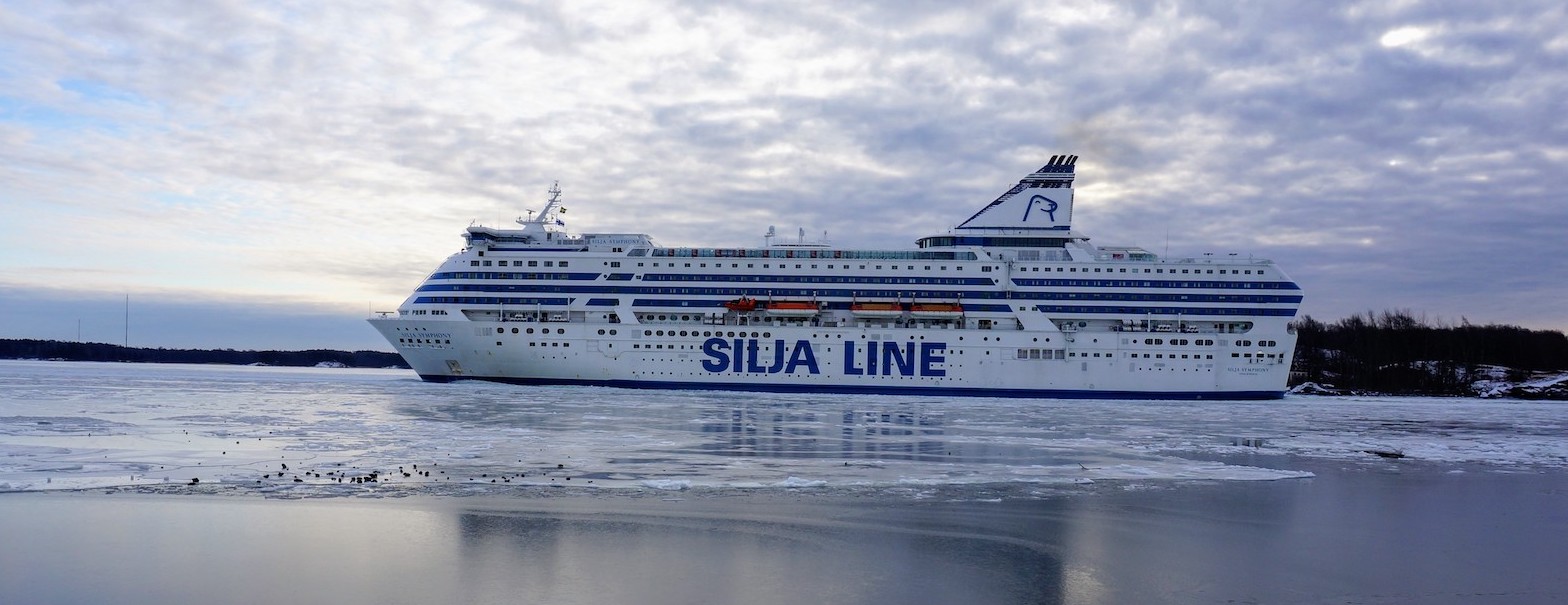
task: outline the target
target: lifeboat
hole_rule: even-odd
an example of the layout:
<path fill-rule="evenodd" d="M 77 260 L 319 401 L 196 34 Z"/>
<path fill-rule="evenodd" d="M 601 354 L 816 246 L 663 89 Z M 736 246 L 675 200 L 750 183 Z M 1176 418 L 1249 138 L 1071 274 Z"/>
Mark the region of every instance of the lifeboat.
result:
<path fill-rule="evenodd" d="M 851 304 L 851 313 L 856 316 L 863 317 L 894 318 L 901 316 L 903 312 L 902 305 L 898 303 L 876 302 L 857 302 Z"/>
<path fill-rule="evenodd" d="M 743 296 L 724 303 L 724 307 L 729 310 L 744 313 L 754 311 L 757 307 L 757 300 Z"/>
<path fill-rule="evenodd" d="M 802 318 L 812 317 L 820 313 L 817 303 L 810 301 L 771 301 L 766 304 L 765 312 L 768 316 L 777 317 Z"/>
<path fill-rule="evenodd" d="M 910 315 L 915 318 L 926 319 L 957 319 L 963 315 L 963 308 L 961 304 L 955 303 L 913 303 L 911 306 Z"/>

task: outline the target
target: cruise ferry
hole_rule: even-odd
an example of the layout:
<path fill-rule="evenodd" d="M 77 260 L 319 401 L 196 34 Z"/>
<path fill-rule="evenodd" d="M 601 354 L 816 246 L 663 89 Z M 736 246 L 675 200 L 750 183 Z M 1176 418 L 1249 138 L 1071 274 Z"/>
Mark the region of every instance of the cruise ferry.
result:
<path fill-rule="evenodd" d="M 468 227 L 463 250 L 449 257 L 393 312 L 380 312 L 369 320 L 425 381 L 475 379 L 537 385 L 596 385 L 612 387 L 1059 398 L 1266 399 L 1283 397 L 1296 339 L 1289 322 L 1303 299 L 1300 288 L 1272 262 L 1233 254 L 1166 259 L 1138 247 L 1093 245 L 1071 226 L 1076 156 L 1057 156 L 947 232 L 922 238 L 910 249 L 861 249 L 769 235 L 759 248 L 662 247 L 645 233 L 573 233 L 567 229 L 559 188 L 553 186 L 543 209 L 517 221 L 518 228 Z"/>

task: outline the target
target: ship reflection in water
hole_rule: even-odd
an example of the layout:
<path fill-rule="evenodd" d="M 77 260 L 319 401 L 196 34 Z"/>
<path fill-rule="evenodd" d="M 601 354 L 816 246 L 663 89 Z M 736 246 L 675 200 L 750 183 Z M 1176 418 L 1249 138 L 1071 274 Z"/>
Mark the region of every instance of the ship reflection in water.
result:
<path fill-rule="evenodd" d="M 876 459 L 936 462 L 952 454 L 944 435 L 945 414 L 906 410 L 894 412 L 847 409 L 839 413 L 781 406 L 758 406 L 704 412 L 701 432 L 714 439 L 697 447 L 702 452 L 715 455 L 745 457 Z"/>

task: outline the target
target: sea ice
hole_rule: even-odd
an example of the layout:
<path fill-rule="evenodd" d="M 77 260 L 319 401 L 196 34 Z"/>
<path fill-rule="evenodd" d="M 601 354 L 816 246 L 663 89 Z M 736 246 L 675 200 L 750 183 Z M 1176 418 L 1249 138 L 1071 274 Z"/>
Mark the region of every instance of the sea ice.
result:
<path fill-rule="evenodd" d="M 898 489 L 985 484 L 1075 485 L 1108 482 L 1277 480 L 1312 476 L 1295 462 L 1314 458 L 1389 464 L 1368 451 L 1398 452 L 1409 462 L 1513 468 L 1568 465 L 1563 404 L 1482 399 L 1294 396 L 1267 402 L 1074 401 L 872 396 L 861 397 L 624 390 L 579 387 L 523 387 L 479 382 L 423 383 L 406 371 L 0 361 L 0 491 L 189 485 L 194 478 L 203 489 L 250 489 L 293 494 L 471 493 L 475 490 L 548 486 L 674 491 L 708 488 L 793 489 Z M 1246 464 L 1215 462 L 1245 455 Z"/>

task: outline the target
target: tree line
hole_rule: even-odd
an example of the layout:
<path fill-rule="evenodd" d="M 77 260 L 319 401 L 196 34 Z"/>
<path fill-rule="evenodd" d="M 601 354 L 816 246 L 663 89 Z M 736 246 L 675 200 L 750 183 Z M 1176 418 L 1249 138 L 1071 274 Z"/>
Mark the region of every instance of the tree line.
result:
<path fill-rule="evenodd" d="M 1505 379 L 1519 381 L 1536 371 L 1568 370 L 1568 337 L 1559 331 L 1533 330 L 1511 325 L 1474 325 L 1464 320 L 1454 326 L 1413 316 L 1409 311 L 1386 311 L 1348 317 L 1328 324 L 1306 316 L 1292 323 L 1298 336 L 1291 382 L 1314 382 L 1349 389 L 1389 393 L 1438 394 L 1468 394 L 1472 382 L 1487 377 L 1485 366 L 1500 366 L 1510 369 Z"/>
<path fill-rule="evenodd" d="M 279 366 L 310 367 L 326 362 L 336 362 L 346 366 L 363 368 L 408 367 L 398 354 L 373 351 L 306 350 L 302 351 L 258 351 L 223 349 L 215 350 L 148 348 L 130 348 L 112 344 L 21 339 L 0 339 L 0 359 L 62 359 L 76 361 L 98 361 L 245 365 L 260 364 Z"/>

